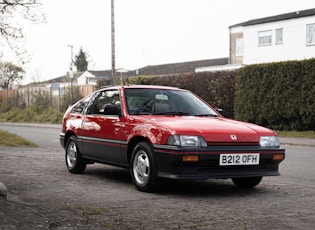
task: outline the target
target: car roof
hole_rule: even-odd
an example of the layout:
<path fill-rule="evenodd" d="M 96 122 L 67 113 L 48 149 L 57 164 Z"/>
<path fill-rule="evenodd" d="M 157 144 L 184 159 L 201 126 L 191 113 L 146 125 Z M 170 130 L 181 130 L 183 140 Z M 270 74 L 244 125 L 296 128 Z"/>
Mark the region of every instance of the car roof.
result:
<path fill-rule="evenodd" d="M 137 89 L 158 89 L 175 90 L 184 90 L 186 89 L 182 89 L 175 87 L 168 86 L 154 85 L 128 85 L 124 86 L 109 86 L 101 88 L 100 90 L 109 89 L 123 89 L 121 88 L 130 89 L 134 88 Z"/>

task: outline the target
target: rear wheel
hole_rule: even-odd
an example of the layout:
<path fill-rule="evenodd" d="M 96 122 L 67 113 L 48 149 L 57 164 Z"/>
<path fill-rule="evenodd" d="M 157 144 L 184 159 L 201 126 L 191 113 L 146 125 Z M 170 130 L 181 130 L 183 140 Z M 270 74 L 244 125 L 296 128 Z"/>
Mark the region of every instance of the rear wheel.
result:
<path fill-rule="evenodd" d="M 130 169 L 132 180 L 134 184 L 139 191 L 150 192 L 155 191 L 158 185 L 157 169 L 153 153 L 153 149 L 151 145 L 147 142 L 141 142 L 136 145 L 133 151 L 130 163 Z"/>
<path fill-rule="evenodd" d="M 233 183 L 238 187 L 243 188 L 251 188 L 256 186 L 261 182 L 262 178 L 263 177 L 247 177 L 243 178 L 232 178 Z"/>
<path fill-rule="evenodd" d="M 67 168 L 71 173 L 77 174 L 81 173 L 85 170 L 86 166 L 86 160 L 83 158 L 82 157 L 77 145 L 77 141 L 75 137 L 73 136 L 71 136 L 68 140 L 67 142 L 66 149 L 65 157 Z"/>

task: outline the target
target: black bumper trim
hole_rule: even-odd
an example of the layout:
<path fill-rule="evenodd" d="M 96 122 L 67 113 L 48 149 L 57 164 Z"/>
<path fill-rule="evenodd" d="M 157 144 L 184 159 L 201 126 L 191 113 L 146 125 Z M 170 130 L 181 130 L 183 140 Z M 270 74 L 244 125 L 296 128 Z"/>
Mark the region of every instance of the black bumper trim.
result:
<path fill-rule="evenodd" d="M 174 179 L 192 180 L 211 179 L 224 179 L 231 178 L 250 177 L 270 176 L 278 176 L 281 174 L 277 171 L 272 171 L 268 172 L 264 171 L 260 172 L 258 171 L 256 172 L 233 172 L 233 174 L 230 173 L 232 172 L 226 172 L 228 173 L 222 172 L 218 173 L 218 172 L 213 173 L 201 174 L 174 174 L 170 173 L 160 172 L 158 174 L 159 177 Z"/>

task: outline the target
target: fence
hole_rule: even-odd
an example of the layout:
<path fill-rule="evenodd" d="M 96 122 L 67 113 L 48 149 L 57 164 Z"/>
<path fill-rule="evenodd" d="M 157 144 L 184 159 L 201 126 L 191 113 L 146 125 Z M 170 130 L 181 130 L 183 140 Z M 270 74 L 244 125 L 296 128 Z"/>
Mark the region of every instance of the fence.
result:
<path fill-rule="evenodd" d="M 59 87 L 48 87 L 45 85 L 38 85 L 34 86 L 21 87 L 16 89 L 0 90 L 0 104 L 10 107 L 18 106 L 18 107 L 22 108 L 26 106 L 30 106 L 38 102 L 39 99 L 44 100 L 49 104 L 49 107 L 58 108 L 59 111 L 64 110 L 64 106 L 66 109 L 68 105 L 88 95 L 96 90 L 96 86 L 92 85 L 86 85 L 78 86 L 74 85 L 73 87 L 67 86 Z"/>

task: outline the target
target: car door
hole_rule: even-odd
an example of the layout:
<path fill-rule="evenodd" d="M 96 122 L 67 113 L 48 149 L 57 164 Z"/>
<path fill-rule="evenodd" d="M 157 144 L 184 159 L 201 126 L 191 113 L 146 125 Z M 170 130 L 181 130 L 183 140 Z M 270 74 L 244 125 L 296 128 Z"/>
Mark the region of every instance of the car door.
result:
<path fill-rule="evenodd" d="M 120 95 L 118 90 L 105 90 L 100 92 L 100 93 L 94 101 L 89 107 L 83 120 L 81 128 L 81 133 L 84 140 L 83 151 L 85 156 L 93 160 L 114 164 L 120 164 L 122 160 L 121 151 L 121 141 L 123 126 L 122 119 L 120 115 L 121 111 L 121 104 Z"/>

